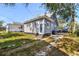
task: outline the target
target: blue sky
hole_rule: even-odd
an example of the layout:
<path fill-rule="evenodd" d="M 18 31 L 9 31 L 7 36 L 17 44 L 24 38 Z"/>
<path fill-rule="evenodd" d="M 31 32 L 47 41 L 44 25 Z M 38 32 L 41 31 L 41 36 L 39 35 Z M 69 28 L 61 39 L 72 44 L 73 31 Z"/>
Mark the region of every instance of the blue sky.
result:
<path fill-rule="evenodd" d="M 26 6 L 22 4 L 16 4 L 16 6 L 12 7 L 8 6 L 8 7 L 2 4 L 0 4 L 0 20 L 2 20 L 6 22 L 6 23 L 17 22 L 23 22 L 35 17 L 45 13 L 46 10 L 43 6 L 42 8 L 40 3 L 34 3 L 36 4 L 32 3 L 34 4 L 29 4 L 28 7 L 24 7 Z M 76 18 L 79 23 L 79 19 L 78 21 L 79 18 Z M 76 13 L 79 14 L 79 12 Z"/>
<path fill-rule="evenodd" d="M 46 11 L 44 7 L 41 7 L 41 4 L 37 4 L 39 3 L 35 4 L 29 4 L 28 7 L 24 7 L 26 6 L 22 4 L 16 4 L 16 6 L 12 7 L 8 6 L 8 7 L 2 4 L 0 4 L 0 20 L 2 20 L 6 22 L 6 23 L 15 22 L 23 22 L 27 20 L 37 16 L 45 13 L 45 11 Z"/>

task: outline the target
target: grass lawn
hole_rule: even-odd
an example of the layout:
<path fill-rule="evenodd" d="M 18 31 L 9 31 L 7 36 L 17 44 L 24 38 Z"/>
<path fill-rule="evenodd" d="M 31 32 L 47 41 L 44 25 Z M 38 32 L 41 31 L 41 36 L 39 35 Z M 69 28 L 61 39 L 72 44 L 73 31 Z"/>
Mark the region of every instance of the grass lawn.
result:
<path fill-rule="evenodd" d="M 48 43 L 44 41 L 42 41 L 40 45 L 40 43 L 35 44 L 32 46 L 26 49 L 21 50 L 11 54 L 11 55 L 18 56 L 34 56 L 38 51 L 39 53 L 40 49 L 48 45 Z"/>
<path fill-rule="evenodd" d="M 25 39 L 33 39 L 34 37 L 35 36 L 31 34 L 27 34 L 19 32 L 10 32 L 8 33 L 4 32 L 6 33 L 1 33 L 0 36 L 0 43 L 3 42 L 4 42 L 12 40 Z"/>
<path fill-rule="evenodd" d="M 12 49 L 16 48 L 25 44 L 26 44 L 30 43 L 35 42 L 34 37 L 35 36 L 31 34 L 27 34 L 19 32 L 11 32 L 7 33 L 5 32 L 1 32 L 0 37 L 0 55 L 2 55 L 2 53 L 6 52 Z"/>
<path fill-rule="evenodd" d="M 29 43 L 32 43 L 38 40 L 33 39 L 36 37 L 34 35 L 30 34 L 28 34 L 20 32 L 11 32 L 7 33 L 5 32 L 1 32 L 0 37 L 0 55 L 2 55 L 2 56 L 7 54 L 7 52 L 13 50 L 11 49 L 15 49 Z M 36 53 L 34 52 L 40 51 L 38 50 L 45 46 L 49 44 L 47 42 L 43 42 L 43 40 L 40 45 L 40 43 L 36 44 L 35 45 L 30 47 L 26 49 L 20 50 L 22 51 L 15 52 L 12 54 L 10 55 L 33 55 Z"/>
<path fill-rule="evenodd" d="M 0 55 L 6 55 L 8 51 L 12 51 L 10 50 L 15 49 L 29 43 L 32 43 L 38 41 L 38 40 L 33 39 L 36 37 L 34 35 L 30 34 L 28 34 L 20 32 L 10 32 L 8 33 L 4 32 L 0 32 Z M 62 49 L 63 50 L 68 54 L 79 55 L 79 54 L 74 53 L 74 51 L 79 53 L 79 47 L 78 49 L 79 45 L 79 37 L 68 36 L 69 37 L 71 38 L 67 38 L 67 37 L 67 35 L 65 39 L 65 37 L 62 39 L 57 43 L 57 47 Z M 35 53 L 39 52 L 40 49 L 48 45 L 49 45 L 50 42 L 54 42 L 52 38 L 49 38 L 37 44 L 32 45 L 34 46 L 29 47 L 29 48 L 14 52 L 15 53 L 11 53 L 11 55 L 12 55 L 19 56 L 17 55 L 22 56 L 26 56 L 24 55 L 28 56 L 32 56 L 36 54 Z"/>

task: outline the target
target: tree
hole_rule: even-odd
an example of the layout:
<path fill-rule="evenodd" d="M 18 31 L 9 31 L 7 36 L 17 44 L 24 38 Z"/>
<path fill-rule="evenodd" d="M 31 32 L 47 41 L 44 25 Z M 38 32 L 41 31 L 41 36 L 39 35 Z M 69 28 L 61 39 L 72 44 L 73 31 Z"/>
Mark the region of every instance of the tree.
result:
<path fill-rule="evenodd" d="M 0 31 L 5 30 L 5 27 L 3 26 L 4 22 L 5 21 L 0 21 Z"/>
<path fill-rule="evenodd" d="M 58 27 L 57 15 L 58 11 L 61 9 L 60 6 L 61 8 L 60 4 L 56 3 L 51 3 L 53 4 L 49 3 L 44 3 L 46 4 L 43 4 L 46 9 L 49 10 L 50 13 L 53 12 L 52 15 L 51 19 L 52 17 L 55 21 Z"/>
<path fill-rule="evenodd" d="M 66 18 L 70 17 L 71 23 L 70 24 L 70 28 L 72 34 L 73 32 L 73 35 L 76 29 L 76 27 L 75 18 L 78 17 L 77 12 L 76 14 L 77 10 L 78 12 L 79 4 L 70 3 L 68 4 L 64 4 L 65 8 L 60 14 L 65 20 Z"/>
<path fill-rule="evenodd" d="M 14 4 L 16 3 L 4 3 L 5 6 L 11 6 L 11 7 L 16 5 Z"/>
<path fill-rule="evenodd" d="M 71 20 L 71 32 L 74 33 L 75 31 L 75 17 L 77 16 L 76 12 L 79 6 L 78 4 L 70 3 L 60 3 L 54 4 L 56 3 L 52 4 L 54 3 L 51 4 L 47 3 L 48 4 L 44 4 L 47 10 L 48 9 L 51 13 L 52 11 L 55 17 L 58 15 L 62 18 L 66 20 Z M 57 20 L 56 19 L 56 21 L 57 21 Z"/>
<path fill-rule="evenodd" d="M 5 21 L 0 21 L 0 27 L 3 26 L 4 22 Z"/>
<path fill-rule="evenodd" d="M 8 6 L 12 7 L 16 6 L 16 3 L 2 3 L 6 6 Z M 31 3 L 21 3 L 26 7 Z"/>

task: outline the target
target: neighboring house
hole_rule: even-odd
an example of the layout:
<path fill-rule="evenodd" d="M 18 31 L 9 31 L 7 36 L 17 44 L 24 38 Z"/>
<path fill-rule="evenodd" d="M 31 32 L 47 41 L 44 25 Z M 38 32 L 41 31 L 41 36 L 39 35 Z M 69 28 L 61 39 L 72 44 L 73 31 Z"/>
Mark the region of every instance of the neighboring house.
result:
<path fill-rule="evenodd" d="M 24 23 L 24 32 L 28 33 L 32 33 L 37 34 L 35 33 L 42 34 L 48 34 L 52 33 L 52 30 L 55 29 L 55 25 L 56 27 L 54 20 L 49 17 L 45 15 L 41 16 L 40 16 L 33 19 L 29 20 L 25 22 Z"/>
<path fill-rule="evenodd" d="M 22 32 L 23 30 L 23 25 L 21 24 L 8 24 L 7 23 L 6 28 L 7 33 L 8 31 L 17 32 Z"/>
<path fill-rule="evenodd" d="M 0 31 L 6 30 L 6 27 L 4 26 L 0 26 Z"/>

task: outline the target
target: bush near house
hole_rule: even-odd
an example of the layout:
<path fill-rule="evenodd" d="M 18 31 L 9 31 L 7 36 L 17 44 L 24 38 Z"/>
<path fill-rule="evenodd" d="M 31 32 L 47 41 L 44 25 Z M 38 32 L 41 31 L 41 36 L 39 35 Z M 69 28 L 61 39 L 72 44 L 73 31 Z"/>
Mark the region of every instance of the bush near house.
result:
<path fill-rule="evenodd" d="M 75 33 L 78 37 L 79 35 L 79 30 L 76 30 Z"/>

